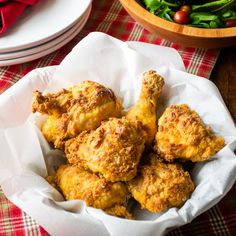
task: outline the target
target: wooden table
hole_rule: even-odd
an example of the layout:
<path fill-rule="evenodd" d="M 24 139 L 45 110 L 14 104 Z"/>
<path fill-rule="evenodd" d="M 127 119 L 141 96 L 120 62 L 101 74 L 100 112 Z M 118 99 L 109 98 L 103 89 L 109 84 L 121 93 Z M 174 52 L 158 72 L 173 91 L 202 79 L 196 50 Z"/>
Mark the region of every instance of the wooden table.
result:
<path fill-rule="evenodd" d="M 236 122 L 236 46 L 232 47 L 222 49 L 218 60 L 215 67 L 214 68 L 210 78 L 216 85 L 220 91 L 223 98 L 235 122 Z"/>

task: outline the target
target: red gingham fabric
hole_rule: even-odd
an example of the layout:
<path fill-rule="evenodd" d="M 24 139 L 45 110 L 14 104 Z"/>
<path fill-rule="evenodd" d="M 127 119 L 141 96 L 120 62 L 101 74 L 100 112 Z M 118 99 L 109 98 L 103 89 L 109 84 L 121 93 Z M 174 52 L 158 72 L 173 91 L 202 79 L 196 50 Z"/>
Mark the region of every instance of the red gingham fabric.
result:
<path fill-rule="evenodd" d="M 133 40 L 151 43 L 165 46 L 172 47 L 178 50 L 183 60 L 187 70 L 190 73 L 209 78 L 220 51 L 217 49 L 210 50 L 202 49 L 187 48 L 171 42 L 158 38 L 144 29 L 129 16 L 117 0 L 94 0 L 91 15 L 83 30 L 69 43 L 57 51 L 37 60 L 27 63 L 0 68 L 0 94 L 8 88 L 22 78 L 26 74 L 33 69 L 46 66 L 54 65 L 58 65 L 63 59 L 79 41 L 89 33 L 95 31 L 101 31 L 124 41 Z M 171 231 L 168 235 L 184 235 L 188 236 L 199 235 L 205 236 L 210 235 L 236 235 L 236 184 L 221 202 L 205 213 L 196 218 L 192 223 Z M 31 235 L 36 236 L 40 235 L 45 236 L 49 234 L 34 221 L 31 217 L 27 215 L 9 201 L 6 198 L 0 188 L 0 236 L 10 235 L 19 236 Z"/>

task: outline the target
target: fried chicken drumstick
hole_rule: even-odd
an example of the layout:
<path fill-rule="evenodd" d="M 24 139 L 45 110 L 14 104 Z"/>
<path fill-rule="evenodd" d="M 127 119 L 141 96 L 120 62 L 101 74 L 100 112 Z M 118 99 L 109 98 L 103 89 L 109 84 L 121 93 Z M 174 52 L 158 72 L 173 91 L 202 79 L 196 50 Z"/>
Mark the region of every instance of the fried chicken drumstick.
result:
<path fill-rule="evenodd" d="M 100 122 L 107 119 L 110 117 L 120 117 L 122 112 L 122 107 L 121 102 L 117 99 L 112 90 L 105 87 L 95 82 L 89 81 L 85 81 L 76 85 L 58 92 L 56 93 L 49 93 L 44 95 L 38 91 L 34 92 L 32 107 L 33 112 L 39 111 L 38 112 L 49 115 L 42 127 L 42 131 L 48 142 L 53 143 L 56 148 L 63 148 L 65 140 L 75 137 L 82 131 L 95 129 L 102 123 Z"/>
<path fill-rule="evenodd" d="M 158 131 L 156 135 L 156 143 L 155 148 L 160 155 L 167 161 L 172 161 L 177 158 L 180 158 L 184 160 L 189 160 L 193 162 L 204 161 L 208 159 L 218 151 L 225 145 L 223 137 L 218 137 L 213 133 L 211 129 L 206 127 L 202 121 L 199 115 L 194 111 L 190 110 L 188 106 L 184 104 L 180 105 L 172 105 L 168 107 L 160 118 L 158 122 Z"/>
<path fill-rule="evenodd" d="M 147 137 L 146 144 L 152 144 L 153 140 L 154 140 L 157 129 L 156 115 L 157 107 L 157 102 L 162 90 L 162 88 L 164 85 L 164 79 L 154 71 L 152 70 L 151 70 L 143 74 L 142 86 L 140 95 L 138 100 L 136 104 L 130 109 L 126 115 L 126 118 L 130 120 L 140 120 L 142 123 L 146 132 L 147 132 Z"/>

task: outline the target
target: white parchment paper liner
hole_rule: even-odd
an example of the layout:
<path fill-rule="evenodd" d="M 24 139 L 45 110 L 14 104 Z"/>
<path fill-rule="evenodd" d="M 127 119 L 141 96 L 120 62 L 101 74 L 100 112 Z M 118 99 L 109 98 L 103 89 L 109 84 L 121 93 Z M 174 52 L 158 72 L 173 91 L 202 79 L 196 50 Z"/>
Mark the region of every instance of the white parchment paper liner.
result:
<path fill-rule="evenodd" d="M 11 201 L 31 216 L 52 235 L 76 235 L 97 236 L 112 235 L 116 236 L 125 235 L 133 236 L 161 235 L 166 231 L 189 222 L 197 216 L 217 203 L 230 189 L 236 178 L 236 158 L 233 151 L 236 147 L 236 128 L 224 103 L 215 85 L 208 80 L 186 73 L 180 55 L 173 49 L 136 42 L 122 42 L 105 34 L 96 32 L 90 34 L 81 41 L 64 60 L 59 66 L 37 69 L 31 72 L 0 96 L 0 146 L 1 150 L 0 169 L 0 183 L 5 194 Z M 31 107 L 32 91 L 36 89 L 47 92 L 65 88 L 84 80 L 93 80 L 112 88 L 122 99 L 126 109 L 136 101 L 140 90 L 142 73 L 149 69 L 156 69 L 165 79 L 166 84 L 160 100 L 158 115 L 162 113 L 165 107 L 171 104 L 185 103 L 198 112 L 206 124 L 211 126 L 215 132 L 225 138 L 227 145 L 207 162 L 197 164 L 192 173 L 196 188 L 190 199 L 180 209 L 172 208 L 162 214 L 152 214 L 142 210 L 136 210 L 136 220 L 127 220 L 107 215 L 103 211 L 86 206 L 83 201 L 78 200 L 65 202 L 60 193 L 47 183 L 44 178 L 61 160 L 62 152 L 55 150 L 51 150 L 45 141 L 36 125 L 38 118 L 31 115 Z"/>

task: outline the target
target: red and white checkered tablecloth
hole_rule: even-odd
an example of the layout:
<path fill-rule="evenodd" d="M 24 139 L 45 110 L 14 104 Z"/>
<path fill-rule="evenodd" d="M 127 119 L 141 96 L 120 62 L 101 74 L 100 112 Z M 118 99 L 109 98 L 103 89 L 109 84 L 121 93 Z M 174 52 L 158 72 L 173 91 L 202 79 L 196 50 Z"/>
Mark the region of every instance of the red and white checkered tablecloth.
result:
<path fill-rule="evenodd" d="M 51 54 L 42 58 L 27 63 L 0 68 L 0 94 L 8 88 L 22 78 L 26 74 L 33 69 L 46 66 L 54 65 L 58 65 L 63 59 L 79 41 L 89 33 L 93 31 L 101 31 L 124 41 L 131 40 L 141 41 L 175 48 L 179 51 L 188 72 L 209 78 L 220 51 L 216 49 L 211 50 L 201 49 L 187 48 L 171 42 L 158 38 L 144 29 L 131 18 L 122 7 L 118 0 L 94 0 L 91 15 L 83 30 L 70 42 L 62 48 Z M 198 217 L 191 223 L 172 231 L 167 235 L 184 235 L 188 236 L 197 235 L 236 235 L 236 184 L 221 202 L 203 214 Z M 46 231 L 36 223 L 34 219 L 27 215 L 17 207 L 7 200 L 0 188 L 0 236 L 10 235 L 21 236 L 28 236 L 49 235 Z"/>

